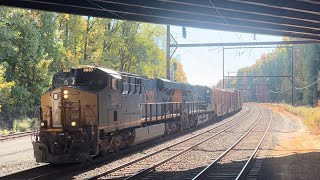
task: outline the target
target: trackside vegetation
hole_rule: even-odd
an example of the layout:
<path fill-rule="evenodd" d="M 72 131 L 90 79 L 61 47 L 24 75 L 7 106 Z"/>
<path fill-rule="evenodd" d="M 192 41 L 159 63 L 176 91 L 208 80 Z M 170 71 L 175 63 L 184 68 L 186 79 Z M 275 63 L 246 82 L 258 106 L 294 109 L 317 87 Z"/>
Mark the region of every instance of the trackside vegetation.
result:
<path fill-rule="evenodd" d="M 109 68 L 116 70 L 149 76 L 151 78 L 165 78 L 166 67 L 165 52 L 165 26 L 134 22 L 90 17 L 39 11 L 0 7 L 0 130 L 8 129 L 10 130 L 23 131 L 29 128 L 33 121 L 29 119 L 37 118 L 39 114 L 40 95 L 46 91 L 51 87 L 51 80 L 53 73 L 66 67 L 73 67 L 84 64 Z M 180 82 L 188 82 L 181 63 L 177 59 L 173 59 L 171 63 L 177 63 L 176 80 Z"/>
<path fill-rule="evenodd" d="M 275 104 L 269 105 L 271 104 L 264 104 L 269 107 L 274 108 L 278 111 L 285 111 L 292 114 L 297 116 L 301 118 L 302 119 L 304 124 L 309 128 L 311 132 L 315 134 L 319 134 L 320 132 L 320 107 L 314 107 L 316 108 L 308 107 L 304 106 L 296 107 L 286 104 Z"/>
<path fill-rule="evenodd" d="M 316 44 L 312 44 L 310 45 L 294 45 L 293 56 L 294 60 L 293 65 L 294 99 L 294 106 L 316 106 L 320 97 L 320 45 Z M 260 102 L 287 103 L 291 103 L 291 77 L 273 78 L 269 78 L 240 78 L 231 82 L 231 87 L 239 89 L 243 89 L 245 86 L 244 97 L 246 101 Z M 279 46 L 268 53 L 262 54 L 261 58 L 257 60 L 255 64 L 251 66 L 243 68 L 238 71 L 237 75 L 248 76 L 291 76 L 291 59 L 292 55 L 291 48 L 284 48 Z M 292 41 L 296 39 L 288 39 Z"/>

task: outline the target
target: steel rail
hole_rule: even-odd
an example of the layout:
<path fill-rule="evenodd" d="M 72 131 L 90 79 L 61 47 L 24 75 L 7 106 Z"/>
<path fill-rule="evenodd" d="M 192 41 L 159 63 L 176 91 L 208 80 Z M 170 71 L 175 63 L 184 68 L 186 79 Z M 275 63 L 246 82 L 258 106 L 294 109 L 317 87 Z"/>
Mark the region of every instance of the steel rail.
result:
<path fill-rule="evenodd" d="M 260 121 L 262 119 L 263 115 L 263 109 L 261 115 L 255 124 L 240 138 L 231 146 L 225 151 L 216 159 L 206 167 L 191 180 L 201 179 L 205 179 L 206 176 L 210 169 L 211 169 L 224 157 L 238 144 L 253 130 Z M 265 132 L 265 135 L 267 131 L 268 132 L 270 126 L 270 122 L 268 126 L 268 127 Z M 242 168 L 241 173 L 243 173 L 244 168 L 243 170 Z M 261 141 L 260 141 L 259 145 L 263 142 Z M 265 136 L 264 134 L 263 138 L 263 140 Z M 260 108 L 262 109 L 261 106 Z M 257 147 L 256 149 L 258 149 Z M 271 120 L 270 121 L 271 123 Z"/>
<path fill-rule="evenodd" d="M 143 160 L 154 155 L 178 145 L 183 143 L 187 141 L 195 138 L 201 135 L 212 131 L 228 123 L 233 121 L 238 118 L 244 115 L 246 115 L 240 121 L 232 125 L 232 127 L 238 124 L 251 114 L 255 111 L 254 110 L 250 110 L 252 111 L 248 114 L 244 113 L 225 122 L 221 124 L 210 129 L 200 133 L 192 136 L 182 141 L 178 142 L 166 147 L 141 157 L 124 164 L 123 164 L 112 169 L 94 176 L 88 178 L 86 178 L 91 180 L 100 178 L 101 177 L 105 176 L 119 170 L 129 166 L 133 164 Z M 220 134 L 228 129 L 225 129 L 219 132 Z"/>
<path fill-rule="evenodd" d="M 0 179 L 22 179 L 23 176 L 23 179 L 31 179 L 34 178 L 30 176 L 33 174 L 40 174 L 36 172 L 40 172 L 47 171 L 49 170 L 49 172 L 51 168 L 55 168 L 53 167 L 49 164 L 45 164 L 45 165 L 35 167 L 27 169 L 28 170 L 23 170 L 10 174 L 3 176 L 0 177 Z"/>
<path fill-rule="evenodd" d="M 240 172 L 237 177 L 236 180 L 238 180 L 242 178 L 243 178 L 244 174 L 244 173 L 247 169 L 250 162 L 252 162 L 252 160 L 255 155 L 260 147 L 266 136 L 266 135 L 269 131 L 272 121 L 273 117 L 272 112 L 268 109 L 266 109 L 270 112 L 270 116 L 269 123 L 267 129 L 264 134 L 259 143 L 256 147 L 254 151 L 248 160 L 245 165 Z"/>
<path fill-rule="evenodd" d="M 137 178 L 143 175 L 143 174 L 155 169 L 157 167 L 179 156 L 185 153 L 190 151 L 201 144 L 219 135 L 237 125 L 246 119 L 246 117 L 248 117 L 255 111 L 251 111 L 251 113 L 241 119 L 236 123 L 214 134 L 199 142 L 177 153 L 161 161 L 156 163 L 150 167 L 142 170 L 129 177 L 125 178 L 126 180 L 129 179 Z"/>
<path fill-rule="evenodd" d="M 22 137 L 26 136 L 31 135 L 31 132 L 19 132 L 21 133 L 16 133 L 5 135 L 1 135 L 0 137 L 0 141 L 11 139 Z"/>
<path fill-rule="evenodd" d="M 19 174 L 26 174 L 30 175 L 31 174 L 36 174 L 32 172 L 35 171 L 41 171 L 42 167 L 44 169 L 46 168 L 43 166 L 48 166 L 51 164 L 47 164 L 47 165 L 37 167 L 25 170 L 24 170 L 11 174 L 2 177 L 0 178 L 9 179 L 18 179 L 14 177 L 19 177 L 24 176 Z M 59 169 L 54 169 L 51 171 L 47 171 L 41 174 L 37 173 L 35 173 L 39 174 L 31 177 L 26 177 L 24 178 L 30 180 L 39 179 L 45 179 L 51 175 L 59 173 L 60 171 L 64 171 L 65 168 L 57 168 Z M 249 108 L 246 106 L 243 107 L 247 109 L 245 109 L 244 112 L 236 116 L 239 117 L 244 115 L 248 112 Z M 71 168 L 73 172 L 74 171 L 78 169 L 79 169 L 79 167 L 70 165 L 72 166 L 69 167 L 68 165 L 68 168 Z M 229 122 L 235 119 L 237 117 L 235 117 L 220 125 L 215 127 L 216 129 L 224 124 Z M 106 161 L 104 160 L 105 161 L 90 162 L 94 165 L 104 162 Z M 80 168 L 84 168 L 81 166 L 84 164 L 80 164 Z M 87 168 L 89 167 L 85 166 L 83 167 Z M 207 131 L 203 132 L 204 133 Z M 201 125 L 203 125 L 202 123 Z"/>

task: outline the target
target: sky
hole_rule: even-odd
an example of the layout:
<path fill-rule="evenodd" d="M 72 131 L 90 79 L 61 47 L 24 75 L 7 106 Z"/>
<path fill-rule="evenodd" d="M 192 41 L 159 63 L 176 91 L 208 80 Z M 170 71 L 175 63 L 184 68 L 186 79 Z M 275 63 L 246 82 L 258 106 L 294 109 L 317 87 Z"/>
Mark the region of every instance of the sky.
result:
<path fill-rule="evenodd" d="M 223 55 L 221 47 L 195 47 L 189 48 L 179 47 L 173 57 L 177 57 L 183 65 L 184 70 L 187 76 L 188 83 L 196 85 L 203 85 L 212 87 L 215 84 L 223 77 L 222 72 L 223 74 Z M 191 28 L 186 27 L 187 36 L 185 40 L 182 36 L 182 28 L 177 26 L 170 26 L 171 34 L 179 44 L 188 43 L 204 43 L 249 42 L 281 41 L 283 37 L 255 34 L 255 41 L 253 34 L 246 33 L 230 32 L 211 30 Z M 263 53 L 271 53 L 274 48 L 261 48 L 259 49 L 248 48 L 244 49 L 233 49 L 225 50 L 225 75 L 236 75 L 234 72 L 243 67 L 249 66 L 255 63 L 257 59 L 259 59 Z M 171 47 L 171 51 L 175 50 Z"/>

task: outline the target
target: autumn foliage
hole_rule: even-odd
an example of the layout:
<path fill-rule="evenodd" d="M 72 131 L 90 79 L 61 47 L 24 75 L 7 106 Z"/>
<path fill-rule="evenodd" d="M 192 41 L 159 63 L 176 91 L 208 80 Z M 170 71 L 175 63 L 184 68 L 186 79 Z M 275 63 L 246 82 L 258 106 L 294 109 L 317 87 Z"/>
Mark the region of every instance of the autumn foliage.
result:
<path fill-rule="evenodd" d="M 15 119 L 32 118 L 39 116 L 40 95 L 50 88 L 52 74 L 65 67 L 71 67 L 83 64 L 89 65 L 100 66 L 113 69 L 147 76 L 151 78 L 165 78 L 166 72 L 165 39 L 165 31 L 164 26 L 136 22 L 80 16 L 39 11 L 35 10 L 26 10 L 0 7 L 0 104 L 1 108 L 0 115 L 0 127 L 4 128 L 7 127 L 12 128 Z M 172 59 L 172 62 L 177 62 L 178 66 L 176 74 L 177 81 L 183 82 L 187 81 L 182 65 L 177 59 Z"/>

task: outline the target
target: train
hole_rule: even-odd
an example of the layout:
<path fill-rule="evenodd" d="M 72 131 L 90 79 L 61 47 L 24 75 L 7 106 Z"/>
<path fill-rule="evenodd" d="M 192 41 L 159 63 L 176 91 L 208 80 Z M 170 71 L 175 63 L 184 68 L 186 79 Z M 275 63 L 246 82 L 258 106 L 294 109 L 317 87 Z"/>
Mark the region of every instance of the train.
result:
<path fill-rule="evenodd" d="M 86 65 L 73 68 L 66 68 L 54 73 L 52 80 L 52 87 L 41 96 L 39 127 L 33 141 L 34 156 L 37 162 L 43 162 L 55 164 L 84 162 L 100 156 L 105 156 L 111 152 L 117 152 L 122 149 L 185 130 L 237 112 L 242 109 L 242 95 L 240 91 L 234 90 L 227 90 L 183 83 L 179 83 L 160 78 L 154 79 L 135 74 L 120 72 L 105 68 Z"/>

